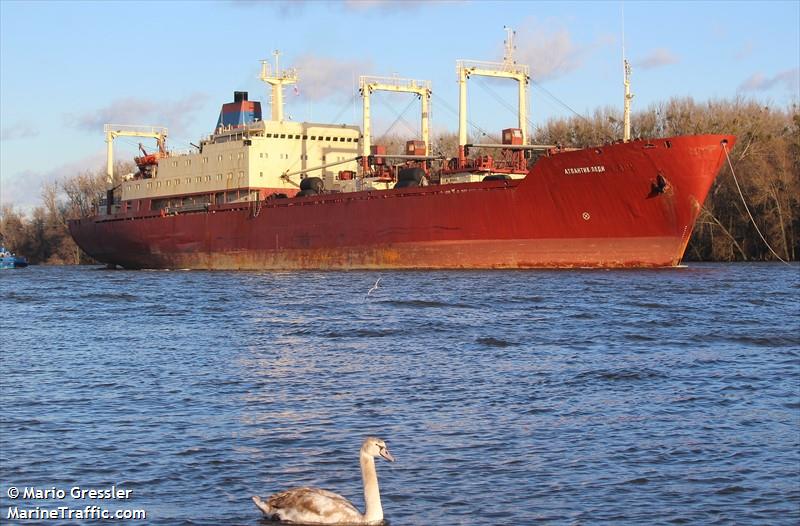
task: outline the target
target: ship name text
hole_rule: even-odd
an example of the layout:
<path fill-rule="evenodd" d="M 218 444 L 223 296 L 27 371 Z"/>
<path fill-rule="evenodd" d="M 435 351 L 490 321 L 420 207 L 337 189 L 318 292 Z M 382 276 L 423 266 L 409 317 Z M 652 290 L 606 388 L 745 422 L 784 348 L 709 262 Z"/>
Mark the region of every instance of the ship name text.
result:
<path fill-rule="evenodd" d="M 564 174 L 567 175 L 586 174 L 593 173 L 601 173 L 605 172 L 605 166 L 601 165 L 593 165 L 595 166 L 576 167 L 564 168 Z"/>

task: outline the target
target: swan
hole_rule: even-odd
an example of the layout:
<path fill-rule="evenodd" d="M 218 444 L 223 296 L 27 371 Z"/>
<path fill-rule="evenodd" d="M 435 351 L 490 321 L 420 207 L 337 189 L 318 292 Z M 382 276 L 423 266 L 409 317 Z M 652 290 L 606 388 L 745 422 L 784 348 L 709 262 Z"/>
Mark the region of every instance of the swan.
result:
<path fill-rule="evenodd" d="M 379 524 L 384 522 L 374 457 L 380 456 L 391 462 L 396 461 L 388 450 L 385 442 L 379 438 L 367 437 L 364 441 L 360 450 L 360 461 L 364 490 L 366 510 L 363 515 L 353 504 L 343 497 L 332 492 L 316 488 L 304 487 L 291 489 L 271 496 L 264 500 L 257 496 L 251 497 L 256 506 L 269 518 L 286 522 L 308 524 L 367 525 Z"/>

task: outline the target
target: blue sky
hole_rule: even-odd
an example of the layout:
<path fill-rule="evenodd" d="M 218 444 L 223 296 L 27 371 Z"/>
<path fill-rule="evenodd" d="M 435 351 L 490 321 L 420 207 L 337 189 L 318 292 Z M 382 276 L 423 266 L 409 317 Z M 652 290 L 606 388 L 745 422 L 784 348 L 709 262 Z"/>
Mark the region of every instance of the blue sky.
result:
<path fill-rule="evenodd" d="M 353 98 L 354 81 L 360 73 L 430 80 L 433 88 L 432 117 L 434 130 L 457 130 L 456 59 L 499 60 L 502 56 L 505 24 L 516 29 L 517 60 L 531 66 L 533 80 L 573 110 L 584 115 L 606 105 L 621 107 L 622 2 L 432 1 L 389 2 L 374 0 L 329 2 L 315 1 L 98 2 L 0 1 L 0 201 L 25 209 L 40 202 L 41 183 L 104 166 L 103 123 L 161 125 L 170 128 L 170 146 L 183 150 L 213 129 L 221 104 L 231 100 L 233 90 L 248 90 L 251 98 L 268 102 L 266 87 L 258 80 L 259 60 L 271 58 L 273 49 L 282 50 L 281 65 L 299 67 L 299 95 L 288 89 L 286 112 L 292 119 L 360 123 L 360 101 Z M 782 106 L 798 102 L 798 69 L 800 65 L 800 2 L 629 2 L 624 3 L 626 51 L 633 66 L 634 111 L 676 96 L 691 96 L 698 100 L 743 96 Z M 480 80 L 470 81 L 470 121 L 491 132 L 516 125 L 514 114 L 506 106 L 516 107 L 514 83 Z M 398 121 L 390 131 L 409 134 L 419 125 L 418 106 L 403 95 L 379 94 L 374 102 L 376 138 Z M 533 125 L 572 112 L 532 85 L 529 100 Z M 138 141 L 124 139 L 117 142 L 118 157 L 131 159 Z"/>

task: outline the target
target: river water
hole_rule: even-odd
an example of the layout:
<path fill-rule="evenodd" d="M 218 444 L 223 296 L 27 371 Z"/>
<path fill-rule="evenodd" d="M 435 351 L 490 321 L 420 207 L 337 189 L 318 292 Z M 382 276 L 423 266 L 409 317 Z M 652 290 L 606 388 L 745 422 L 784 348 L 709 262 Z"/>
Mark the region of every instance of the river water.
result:
<path fill-rule="evenodd" d="M 384 438 L 398 462 L 377 461 L 384 512 L 390 525 L 651 524 L 798 524 L 800 510 L 800 267 L 769 264 L 691 264 L 688 268 L 643 271 L 345 272 L 231 272 L 107 271 L 89 267 L 31 267 L 2 273 L 0 460 L 0 524 L 94 524 L 89 520 L 28 521 L 8 518 L 9 512 L 62 507 L 146 510 L 148 519 L 127 524 L 266 524 L 249 498 L 305 484 L 340 492 L 364 509 L 357 448 L 368 434 Z M 113 486 L 129 491 L 127 499 L 71 498 L 70 488 L 105 489 Z M 12 487 L 63 490 L 65 498 L 8 498 Z M 366 295 L 379 277 L 379 288 Z"/>

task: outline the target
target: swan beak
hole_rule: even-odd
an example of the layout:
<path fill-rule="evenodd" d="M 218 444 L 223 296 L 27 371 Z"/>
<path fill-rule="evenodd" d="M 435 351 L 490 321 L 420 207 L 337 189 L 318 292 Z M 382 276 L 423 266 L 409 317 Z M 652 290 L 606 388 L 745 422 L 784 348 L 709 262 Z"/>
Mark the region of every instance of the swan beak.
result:
<path fill-rule="evenodd" d="M 380 451 L 380 456 L 387 460 L 388 461 L 393 462 L 396 460 L 388 450 L 387 448 L 382 448 Z"/>

